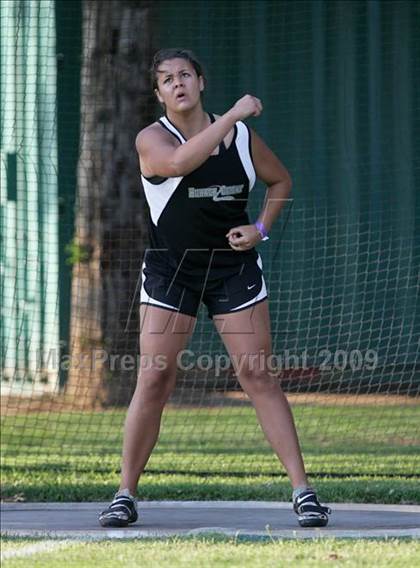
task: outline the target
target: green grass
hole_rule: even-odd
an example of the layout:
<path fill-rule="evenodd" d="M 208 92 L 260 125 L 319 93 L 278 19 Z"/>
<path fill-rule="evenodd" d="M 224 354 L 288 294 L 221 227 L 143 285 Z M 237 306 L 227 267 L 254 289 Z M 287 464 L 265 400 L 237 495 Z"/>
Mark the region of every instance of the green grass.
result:
<path fill-rule="evenodd" d="M 290 485 L 284 470 L 263 438 L 252 407 L 230 407 L 226 408 L 180 409 L 170 408 L 165 412 L 159 444 L 153 453 L 139 488 L 141 499 L 245 499 L 290 500 Z M 420 471 L 420 453 L 417 439 L 420 409 L 414 406 L 335 406 L 295 405 L 293 409 L 307 470 L 311 481 L 319 489 L 322 500 L 329 501 L 376 502 L 391 503 L 420 503 L 420 491 L 413 473 Z M 20 495 L 27 500 L 77 501 L 82 500 L 108 500 L 118 484 L 124 410 L 90 413 L 48 413 L 8 416 L 2 419 L 3 470 L 2 481 L 2 494 L 5 499 Z"/>
<path fill-rule="evenodd" d="M 118 566 L 135 567 L 142 566 L 162 568 L 166 567 L 175 568 L 189 566 L 196 568 L 220 567 L 233 568 L 265 568 L 269 566 L 306 567 L 316 568 L 329 566 L 362 567 L 372 567 L 415 568 L 420 566 L 420 542 L 409 539 L 369 540 L 320 539 L 308 541 L 283 540 L 247 541 L 243 539 L 207 536 L 194 538 L 146 539 L 134 541 L 106 541 L 85 543 L 66 541 L 56 542 L 57 548 L 47 552 L 39 552 L 26 556 L 10 558 L 3 561 L 2 566 L 10 568 L 27 567 L 35 568 L 39 567 L 60 568 L 67 566 L 88 568 L 97 566 L 112 567 Z M 24 552 L 25 546 L 33 546 L 34 540 L 26 539 L 24 547 L 21 539 L 3 539 L 2 553 L 20 549 L 20 553 Z"/>

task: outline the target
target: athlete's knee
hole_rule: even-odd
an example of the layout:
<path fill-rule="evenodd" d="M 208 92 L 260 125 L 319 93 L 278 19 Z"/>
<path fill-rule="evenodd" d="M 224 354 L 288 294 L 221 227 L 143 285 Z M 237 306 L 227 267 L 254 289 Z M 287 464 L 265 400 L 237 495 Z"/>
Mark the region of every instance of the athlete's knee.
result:
<path fill-rule="evenodd" d="M 168 368 L 161 369 L 142 370 L 139 375 L 137 389 L 143 402 L 163 404 L 167 401 L 175 386 L 176 378 L 176 369 Z"/>
<path fill-rule="evenodd" d="M 247 394 L 252 397 L 261 394 L 267 394 L 275 392 L 279 390 L 278 380 L 267 368 L 263 367 L 246 366 L 239 371 L 238 375 L 239 381 L 242 387 Z"/>

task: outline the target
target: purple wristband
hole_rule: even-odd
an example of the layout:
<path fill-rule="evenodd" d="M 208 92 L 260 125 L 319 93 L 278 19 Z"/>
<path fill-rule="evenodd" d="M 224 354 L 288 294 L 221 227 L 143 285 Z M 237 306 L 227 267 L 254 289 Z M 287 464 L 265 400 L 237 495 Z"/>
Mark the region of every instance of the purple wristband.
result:
<path fill-rule="evenodd" d="M 263 223 L 259 221 L 258 220 L 255 224 L 255 226 L 260 234 L 261 234 L 262 240 L 264 240 L 268 239 L 268 232 L 265 227 Z"/>

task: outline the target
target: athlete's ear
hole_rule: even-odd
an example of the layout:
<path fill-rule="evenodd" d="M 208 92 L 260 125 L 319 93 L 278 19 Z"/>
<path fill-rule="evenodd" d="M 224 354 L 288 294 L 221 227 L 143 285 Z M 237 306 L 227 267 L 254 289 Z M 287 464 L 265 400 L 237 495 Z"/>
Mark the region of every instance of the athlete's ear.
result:
<path fill-rule="evenodd" d="M 160 103 L 162 104 L 164 103 L 163 99 L 160 94 L 158 89 L 156 88 L 155 87 L 154 91 L 157 98 Z"/>

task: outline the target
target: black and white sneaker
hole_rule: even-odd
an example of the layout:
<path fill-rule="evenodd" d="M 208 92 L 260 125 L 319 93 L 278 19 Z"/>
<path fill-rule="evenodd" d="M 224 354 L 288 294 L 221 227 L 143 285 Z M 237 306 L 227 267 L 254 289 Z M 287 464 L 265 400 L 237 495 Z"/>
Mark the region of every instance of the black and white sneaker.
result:
<path fill-rule="evenodd" d="M 100 524 L 104 527 L 124 527 L 131 523 L 133 523 L 138 520 L 137 503 L 135 497 L 131 496 L 127 488 L 116 493 L 112 502 L 108 508 L 100 513 L 99 518 Z"/>
<path fill-rule="evenodd" d="M 303 491 L 294 499 L 293 504 L 294 511 L 298 516 L 298 521 L 301 527 L 322 527 L 327 525 L 329 520 L 327 515 L 331 514 L 331 508 L 321 505 L 318 500 L 316 494 L 311 488 L 307 490 Z"/>

